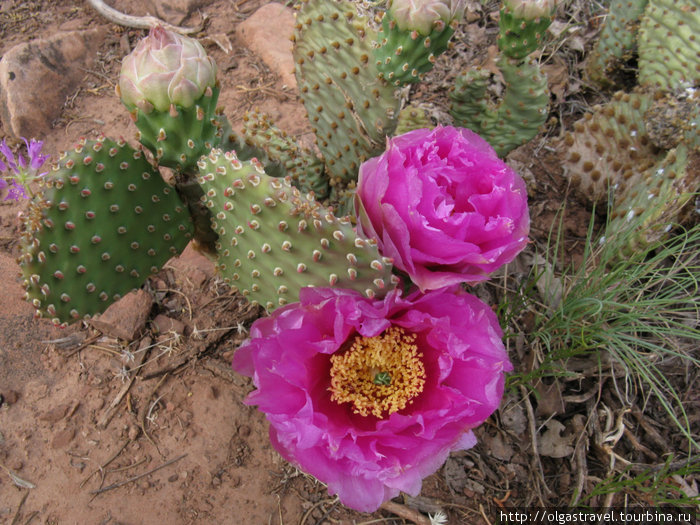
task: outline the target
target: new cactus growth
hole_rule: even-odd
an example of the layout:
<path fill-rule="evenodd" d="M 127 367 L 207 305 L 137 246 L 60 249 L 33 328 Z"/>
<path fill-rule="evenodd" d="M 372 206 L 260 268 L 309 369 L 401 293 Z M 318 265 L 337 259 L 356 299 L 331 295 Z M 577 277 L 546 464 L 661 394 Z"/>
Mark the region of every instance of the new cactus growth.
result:
<path fill-rule="evenodd" d="M 383 78 L 397 85 L 418 82 L 423 74 L 431 70 L 437 57 L 447 49 L 449 41 L 454 32 L 453 26 L 463 14 L 465 7 L 465 0 L 432 0 L 421 2 L 410 0 L 392 0 L 390 7 L 383 17 L 374 52 L 377 67 Z"/>
<path fill-rule="evenodd" d="M 391 273 L 391 261 L 380 256 L 375 242 L 358 237 L 349 219 L 336 217 L 310 196 L 304 196 L 291 183 L 290 178 L 281 179 L 268 176 L 260 163 L 255 160 L 241 162 L 233 152 L 214 150 L 199 161 L 200 181 L 205 194 L 203 200 L 213 213 L 212 226 L 219 236 L 217 268 L 228 283 L 237 288 L 251 301 L 271 310 L 279 306 L 299 300 L 299 290 L 305 286 L 331 286 L 360 290 L 370 297 L 381 297 L 397 283 Z"/>
<path fill-rule="evenodd" d="M 182 172 L 196 168 L 198 158 L 220 142 L 220 125 L 217 120 L 216 107 L 219 90 L 216 79 L 216 65 L 197 41 L 177 34 L 156 26 L 151 31 L 123 61 L 117 93 L 131 114 L 140 132 L 139 141 L 152 151 L 159 164 Z"/>
<path fill-rule="evenodd" d="M 501 157 L 534 137 L 546 120 L 549 95 L 546 76 L 541 73 L 536 63 L 532 62 L 519 63 L 501 56 L 498 65 L 504 75 L 505 91 L 501 100 L 494 104 L 487 94 L 491 73 L 480 69 L 471 69 L 457 78 L 453 89 L 450 94 L 452 115 L 456 125 L 469 128 L 477 132 L 489 142 Z"/>
<path fill-rule="evenodd" d="M 542 46 L 545 32 L 551 23 L 555 5 L 555 0 L 504 0 L 503 7 L 500 12 L 498 45 L 502 53 L 509 58 L 518 60 L 523 59 Z"/>
<path fill-rule="evenodd" d="M 51 318 L 55 324 L 62 325 L 73 320 L 89 317 L 104 310 L 112 301 L 142 285 L 148 275 L 157 272 L 168 259 L 181 252 L 191 237 L 191 220 L 175 189 L 167 184 L 144 158 L 141 151 L 135 150 L 122 141 L 116 142 L 103 137 L 95 141 L 81 140 L 74 149 L 60 159 L 55 170 L 47 176 L 43 197 L 34 201 L 28 213 L 23 236 L 23 253 L 20 260 L 28 300 L 32 303 L 38 316 Z"/>
<path fill-rule="evenodd" d="M 586 73 L 591 80 L 605 86 L 621 84 L 626 69 L 636 56 L 637 48 L 637 36 L 641 17 L 649 0 L 611 0 L 604 26 L 586 65 Z"/>
<path fill-rule="evenodd" d="M 290 176 L 296 186 L 304 193 L 313 191 L 317 199 L 325 199 L 329 192 L 328 182 L 324 173 L 324 166 L 320 159 L 309 150 L 302 147 L 285 132 L 276 127 L 268 115 L 254 111 L 245 113 L 243 120 L 243 136 L 236 140 L 244 142 L 241 146 L 244 151 L 250 148 L 262 152 L 266 161 L 263 163 L 268 174 L 274 176 Z"/>
<path fill-rule="evenodd" d="M 495 104 L 487 94 L 490 81 L 489 73 L 479 68 L 471 68 L 458 77 L 450 93 L 450 113 L 453 117 L 456 125 L 472 129 L 487 139 L 500 156 L 504 156 L 513 149 L 532 139 L 546 120 L 549 97 L 546 76 L 541 72 L 537 62 L 526 57 L 543 44 L 543 33 L 549 25 L 556 4 L 555 0 L 506 0 L 500 13 L 498 42 L 501 53 L 497 65 L 502 74 L 505 85 L 505 91 L 501 100 Z"/>
<path fill-rule="evenodd" d="M 322 155 L 333 193 L 341 193 L 345 186 L 356 179 L 359 166 L 363 161 L 382 152 L 385 144 L 385 137 L 394 131 L 399 102 L 394 95 L 394 89 L 381 79 L 372 56 L 372 44 L 377 34 L 369 27 L 366 17 L 358 14 L 353 4 L 346 0 L 303 0 L 297 16 L 293 54 L 296 65 L 296 75 L 302 98 L 314 131 L 317 145 Z"/>

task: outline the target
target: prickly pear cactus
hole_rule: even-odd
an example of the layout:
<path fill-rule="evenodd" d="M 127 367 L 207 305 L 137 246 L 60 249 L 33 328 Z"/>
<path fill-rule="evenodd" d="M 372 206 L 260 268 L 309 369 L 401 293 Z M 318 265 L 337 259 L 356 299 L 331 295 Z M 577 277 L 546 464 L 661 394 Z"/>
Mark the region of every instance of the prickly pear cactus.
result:
<path fill-rule="evenodd" d="M 205 192 L 205 202 L 214 214 L 212 226 L 219 236 L 217 268 L 227 281 L 251 300 L 271 310 L 281 305 L 297 301 L 299 290 L 305 286 L 335 286 L 363 290 L 368 297 L 381 296 L 395 286 L 390 260 L 380 257 L 375 243 L 358 237 L 349 220 L 336 218 L 312 198 L 303 195 L 291 185 L 290 178 L 278 179 L 266 175 L 261 164 L 255 160 L 241 162 L 233 152 L 224 153 L 215 149 L 199 162 L 200 176 L 198 180 Z"/>
<path fill-rule="evenodd" d="M 243 117 L 243 135 L 242 139 L 248 147 L 252 147 L 263 151 L 267 160 L 264 164 L 267 173 L 272 169 L 278 173 L 268 173 L 274 176 L 290 176 L 297 187 L 303 192 L 313 191 L 317 199 L 323 199 L 327 197 L 329 192 L 328 182 L 324 175 L 324 167 L 320 159 L 309 150 L 302 147 L 285 132 L 276 127 L 269 116 L 256 111 L 246 113 Z"/>
<path fill-rule="evenodd" d="M 594 202 L 612 205 L 608 228 L 609 236 L 622 229 L 636 217 L 641 217 L 641 223 L 628 248 L 633 249 L 662 237 L 672 224 L 678 221 L 683 209 L 700 186 L 700 172 L 697 168 L 698 154 L 693 152 L 686 141 L 669 151 L 661 150 L 652 142 L 647 131 L 644 118 L 653 102 L 651 95 L 640 93 L 629 94 L 618 92 L 608 104 L 597 107 L 574 126 L 574 132 L 566 135 L 560 145 L 561 150 L 569 153 L 564 165 L 565 173 L 580 190 L 582 195 Z"/>
<path fill-rule="evenodd" d="M 605 86 L 620 84 L 627 65 L 636 57 L 637 49 L 637 38 L 641 17 L 649 0 L 611 0 L 604 25 L 594 49 L 591 53 L 586 65 L 586 73 L 591 80 Z"/>
<path fill-rule="evenodd" d="M 394 131 L 399 101 L 394 96 L 394 89 L 381 79 L 372 56 L 372 42 L 376 40 L 376 32 L 369 27 L 366 17 L 359 14 L 353 4 L 347 0 L 301 0 L 294 37 L 295 44 L 293 54 L 296 65 L 296 76 L 299 87 L 333 191 L 341 190 L 348 182 L 356 180 L 360 164 L 369 158 L 382 153 L 385 143 L 385 137 Z"/>
<path fill-rule="evenodd" d="M 555 0 L 534 1 L 518 0 L 505 0 L 503 7 L 500 12 L 498 46 L 502 53 L 510 59 L 522 60 L 542 45 L 546 30 L 551 23 Z"/>
<path fill-rule="evenodd" d="M 48 177 L 43 195 L 30 206 L 23 236 L 23 253 L 19 259 L 28 299 L 36 309 L 37 316 L 51 318 L 56 325 L 64 325 L 69 321 L 89 317 L 104 310 L 113 301 L 141 285 L 149 274 L 157 272 L 168 259 L 182 251 L 191 237 L 191 219 L 174 188 L 166 184 L 141 154 L 122 141 L 117 142 L 102 137 L 95 141 L 81 140 L 75 149 L 62 156 L 55 170 Z"/>
<path fill-rule="evenodd" d="M 139 131 L 138 140 L 151 151 L 159 164 L 183 172 L 196 170 L 196 163 L 199 157 L 209 152 L 211 148 L 220 145 L 222 130 L 216 111 L 219 87 L 208 88 L 192 107 L 186 108 L 174 105 L 167 111 L 154 110 L 147 113 L 138 108 L 132 110 L 131 115 Z"/>
<path fill-rule="evenodd" d="M 501 57 L 497 63 L 503 74 L 505 89 L 502 99 L 495 105 L 491 102 L 487 93 L 490 76 L 489 72 L 479 69 L 472 69 L 456 78 L 454 89 L 450 93 L 451 104 L 450 111 L 456 125 L 471 129 L 487 140 L 500 156 L 504 156 L 513 149 L 523 144 L 535 136 L 546 119 L 549 96 L 546 77 L 534 62 L 521 62 Z"/>
<path fill-rule="evenodd" d="M 399 115 L 396 131 L 396 135 L 400 135 L 417 129 L 430 128 L 434 127 L 429 117 L 423 108 L 416 106 L 409 105 L 402 109 Z"/>
<path fill-rule="evenodd" d="M 611 188 L 621 192 L 626 191 L 628 185 L 633 184 L 639 172 L 649 169 L 663 158 L 649 139 L 645 129 L 644 114 L 650 108 L 652 101 L 650 96 L 638 93 L 628 94 L 619 91 L 607 105 L 594 107 L 592 113 L 587 113 L 582 120 L 575 123 L 573 132 L 566 134 L 560 147 L 566 154 L 564 165 L 565 171 L 584 196 L 593 203 L 606 203 Z"/>
<path fill-rule="evenodd" d="M 676 223 L 683 222 L 683 216 L 694 194 L 700 187 L 700 155 L 690 153 L 686 145 L 682 144 L 667 153 L 657 164 L 641 173 L 639 180 L 624 193 L 618 196 L 608 224 L 608 232 L 623 231 L 637 217 L 640 225 L 635 225 L 634 234 L 628 238 L 628 244 L 625 249 L 627 254 L 644 247 L 664 237 Z"/>
<path fill-rule="evenodd" d="M 660 90 L 672 91 L 676 89 L 697 86 L 700 82 L 700 8 L 700 0 L 649 0 L 643 16 L 639 33 L 639 84 L 644 87 Z"/>
<path fill-rule="evenodd" d="M 404 30 L 399 27 L 390 10 L 384 14 L 374 51 L 374 56 L 377 67 L 383 78 L 392 83 L 399 86 L 417 82 L 422 79 L 423 74 L 431 70 L 438 56 L 447 50 L 449 41 L 454 33 L 453 27 L 440 20 L 436 22 L 430 32 L 424 35 L 416 30 Z"/>

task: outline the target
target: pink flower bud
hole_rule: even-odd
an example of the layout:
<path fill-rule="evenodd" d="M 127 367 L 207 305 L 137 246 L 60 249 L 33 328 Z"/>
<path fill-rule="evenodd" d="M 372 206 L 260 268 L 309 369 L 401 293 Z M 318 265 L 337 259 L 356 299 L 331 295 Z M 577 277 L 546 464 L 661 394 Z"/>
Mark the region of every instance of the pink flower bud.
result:
<path fill-rule="evenodd" d="M 130 109 L 137 107 L 147 113 L 155 109 L 159 111 L 169 111 L 171 104 L 186 108 L 193 106 L 195 101 L 203 95 L 207 88 L 215 87 L 217 66 L 197 40 L 155 26 L 150 32 L 123 61 L 119 83 L 119 93 L 124 104 Z"/>
<path fill-rule="evenodd" d="M 394 19 L 401 30 L 410 31 L 414 30 L 424 35 L 428 35 L 433 29 L 437 22 L 448 24 L 453 20 L 461 18 L 465 10 L 466 0 L 393 0 L 389 10 Z"/>

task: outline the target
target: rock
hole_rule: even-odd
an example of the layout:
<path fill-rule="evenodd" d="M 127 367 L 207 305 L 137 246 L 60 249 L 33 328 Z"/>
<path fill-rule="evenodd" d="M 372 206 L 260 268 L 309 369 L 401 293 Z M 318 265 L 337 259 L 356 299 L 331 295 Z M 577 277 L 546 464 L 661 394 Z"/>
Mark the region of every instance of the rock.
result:
<path fill-rule="evenodd" d="M 295 18 L 292 10 L 279 3 L 269 3 L 259 8 L 254 14 L 237 26 L 236 34 L 240 42 L 258 55 L 269 68 L 280 76 L 283 84 L 292 90 L 296 90 L 297 85 L 294 73 L 295 68 L 292 53 L 292 45 L 291 38 L 294 32 Z"/>
<path fill-rule="evenodd" d="M 181 335 L 185 333 L 186 328 L 185 324 L 178 320 L 159 313 L 152 322 L 154 327 L 159 334 L 168 334 L 171 332 Z"/>
<path fill-rule="evenodd" d="M 107 31 L 99 27 L 89 30 L 58 33 L 50 37 L 20 44 L 7 51 L 0 61 L 0 119 L 4 129 L 18 137 L 39 137 L 47 134 L 51 127 L 51 122 L 60 115 L 66 98 L 76 90 L 85 75 L 84 69 L 91 68 L 96 56 L 96 50 L 104 40 Z"/>
<path fill-rule="evenodd" d="M 11 405 L 15 403 L 19 400 L 19 393 L 13 390 L 8 390 L 1 394 L 4 400 L 4 401 L 7 405 Z"/>
<path fill-rule="evenodd" d="M 174 25 L 181 25 L 186 18 L 198 9 L 210 4 L 213 0 L 146 0 L 146 6 L 150 13 L 155 15 L 167 22 Z"/>
<path fill-rule="evenodd" d="M 128 294 L 112 305 L 100 315 L 90 320 L 92 326 L 106 335 L 130 342 L 134 340 L 145 326 L 151 310 L 153 302 L 152 296 L 143 290 L 138 290 Z"/>
<path fill-rule="evenodd" d="M 200 289 L 206 279 L 214 276 L 215 272 L 215 267 L 212 261 L 194 249 L 191 242 L 182 253 L 168 262 L 166 266 L 174 271 L 176 281 L 186 292 Z"/>
<path fill-rule="evenodd" d="M 58 449 L 66 447 L 73 439 L 75 435 L 75 429 L 71 427 L 61 431 L 60 431 L 54 435 L 51 445 L 53 449 Z"/>

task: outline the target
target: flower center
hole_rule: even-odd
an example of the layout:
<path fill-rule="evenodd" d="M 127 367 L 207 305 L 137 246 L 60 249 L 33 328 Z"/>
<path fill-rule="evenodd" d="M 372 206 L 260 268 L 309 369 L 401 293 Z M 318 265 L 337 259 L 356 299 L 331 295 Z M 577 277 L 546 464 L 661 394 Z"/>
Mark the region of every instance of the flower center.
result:
<path fill-rule="evenodd" d="M 421 353 L 415 344 L 416 334 L 406 333 L 401 327 L 391 327 L 379 336 L 367 337 L 357 336 L 348 351 L 331 355 L 331 400 L 340 403 L 353 403 L 353 412 L 362 416 L 372 415 L 381 418 L 403 409 L 423 390 L 426 375 Z"/>

